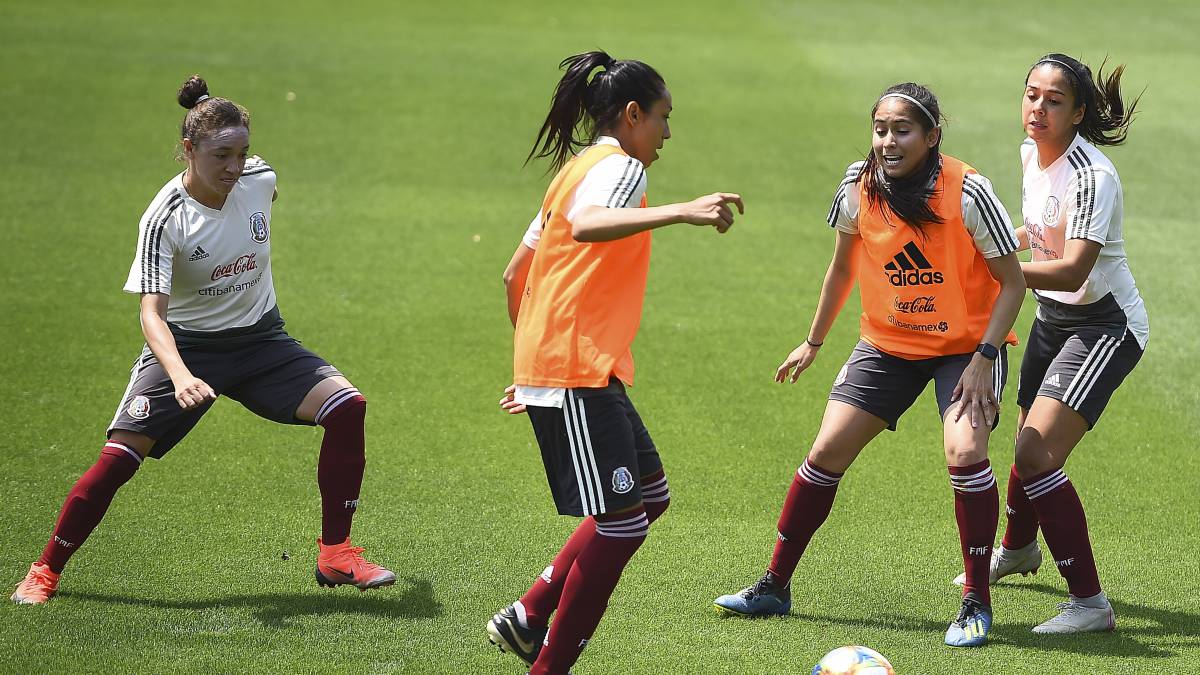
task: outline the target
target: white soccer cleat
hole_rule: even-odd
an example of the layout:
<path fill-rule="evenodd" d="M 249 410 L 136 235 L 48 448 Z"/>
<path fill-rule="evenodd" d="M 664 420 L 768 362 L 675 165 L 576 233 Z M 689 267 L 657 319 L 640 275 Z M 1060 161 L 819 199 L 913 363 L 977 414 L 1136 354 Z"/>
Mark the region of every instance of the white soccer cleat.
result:
<path fill-rule="evenodd" d="M 1042 554 L 1036 540 L 1029 545 L 1021 549 L 1009 550 L 1001 546 L 994 548 L 990 563 L 989 579 L 991 584 L 1006 576 L 1018 573 L 1022 575 L 1036 574 L 1042 562 Z M 957 585 L 965 585 L 965 572 L 957 576 L 952 582 Z"/>
<path fill-rule="evenodd" d="M 1033 633 L 1046 634 L 1061 634 L 1110 631 L 1115 629 L 1115 615 L 1110 603 L 1106 600 L 1103 607 L 1088 607 L 1080 604 L 1077 598 L 1071 595 L 1069 601 L 1056 605 L 1060 611 L 1058 615 L 1032 629 Z"/>

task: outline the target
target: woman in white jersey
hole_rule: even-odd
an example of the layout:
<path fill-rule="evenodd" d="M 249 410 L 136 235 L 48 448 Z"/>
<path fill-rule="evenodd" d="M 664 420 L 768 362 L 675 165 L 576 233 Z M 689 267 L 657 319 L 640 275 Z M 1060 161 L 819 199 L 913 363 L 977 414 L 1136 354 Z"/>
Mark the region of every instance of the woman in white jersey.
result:
<path fill-rule="evenodd" d="M 1069 584 L 1070 597 L 1055 617 L 1032 629 L 1038 633 L 1070 633 L 1111 630 L 1116 626 L 1113 610 L 1100 586 L 1081 501 L 1062 468 L 1071 452 L 1094 425 L 1117 388 L 1138 362 L 1149 339 L 1147 312 L 1130 271 L 1124 248 L 1122 186 L 1114 165 L 1096 146 L 1124 143 L 1137 101 L 1126 106 L 1120 93 L 1121 65 L 1105 78 L 1102 68 L 1095 78 L 1085 63 L 1055 52 L 1038 60 L 1028 72 L 1022 106 L 1022 121 L 1028 138 L 1022 143 L 1024 227 L 1017 230 L 1021 245 L 1032 249 L 1032 261 L 1022 264 L 1024 276 L 1039 303 L 1020 371 L 1018 433 L 1007 499 L 1008 522 L 1005 535 L 990 564 L 992 582 L 1009 574 L 1036 572 L 1043 559 L 1036 540 L 1039 524 L 1056 566 Z"/>
<path fill-rule="evenodd" d="M 140 295 L 140 321 L 146 344 L 133 366 L 130 382 L 107 432 L 107 441 L 97 462 L 72 486 L 46 547 L 12 597 L 19 604 L 43 604 L 55 593 L 62 569 L 99 523 L 117 490 L 134 475 L 146 456 L 160 458 L 179 442 L 221 395 L 237 400 L 257 415 L 283 424 L 322 425 L 325 431 L 318 462 L 318 482 L 322 498 L 322 535 L 318 540 L 317 581 L 326 586 L 352 584 L 363 590 L 394 583 L 395 574 L 362 558 L 362 548 L 351 546 L 349 534 L 363 476 L 365 399 L 335 368 L 288 336 L 278 309 L 271 274 L 270 245 L 271 205 L 277 195 L 275 171 L 258 157 L 248 157 L 251 118 L 244 108 L 229 100 L 209 95 L 206 81 L 194 75 L 178 90 L 177 101 L 188 110 L 181 127 L 182 158 L 188 167 L 160 190 L 142 217 L 136 253 L 124 291 Z"/>

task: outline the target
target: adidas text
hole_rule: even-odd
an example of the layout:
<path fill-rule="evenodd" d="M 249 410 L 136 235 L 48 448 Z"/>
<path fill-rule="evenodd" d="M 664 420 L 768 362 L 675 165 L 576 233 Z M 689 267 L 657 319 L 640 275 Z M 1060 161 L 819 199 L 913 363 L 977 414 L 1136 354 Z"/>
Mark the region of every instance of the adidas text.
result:
<path fill-rule="evenodd" d="M 913 270 L 909 271 L 902 271 L 892 272 L 887 274 L 889 281 L 893 286 L 902 287 L 920 285 L 942 284 L 944 281 L 944 277 L 942 273 L 937 271 L 930 271 Z"/>

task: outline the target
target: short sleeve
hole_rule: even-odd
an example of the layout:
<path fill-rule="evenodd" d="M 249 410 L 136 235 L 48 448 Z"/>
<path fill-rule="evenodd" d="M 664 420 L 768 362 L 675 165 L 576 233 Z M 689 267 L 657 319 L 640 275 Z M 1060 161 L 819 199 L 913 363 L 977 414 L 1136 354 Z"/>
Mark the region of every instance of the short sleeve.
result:
<path fill-rule="evenodd" d="M 540 210 L 529 225 L 522 239 L 523 245 L 532 250 L 536 250 L 540 239 L 542 228 L 543 212 Z"/>
<path fill-rule="evenodd" d="M 1065 216 L 1067 239 L 1086 239 L 1104 245 L 1109 239 L 1109 230 L 1116 203 L 1119 186 L 1115 178 L 1107 172 L 1095 166 L 1085 166 L 1075 171 L 1068 183 Z"/>
<path fill-rule="evenodd" d="M 178 247 L 178 218 L 184 198 L 177 192 L 172 192 L 155 201 L 143 216 L 140 226 L 136 252 L 127 280 L 123 288 L 126 292 L 139 294 L 154 293 L 171 294 L 171 288 L 174 257 Z"/>
<path fill-rule="evenodd" d="M 1018 249 L 1019 245 L 1013 226 L 1007 212 L 995 194 L 991 182 L 985 177 L 978 174 L 968 174 L 964 177 L 961 203 L 963 222 L 967 232 L 971 235 L 977 250 L 986 258 L 995 258 L 1013 253 Z"/>
<path fill-rule="evenodd" d="M 857 181 L 865 162 L 861 161 L 849 165 L 835 193 L 831 207 L 826 219 L 829 226 L 848 234 L 858 234 L 857 219 L 860 199 L 857 187 Z"/>
<path fill-rule="evenodd" d="M 643 165 L 635 158 L 620 154 L 612 154 L 597 162 L 587 173 L 576 189 L 572 203 L 567 213 L 567 220 L 571 221 L 585 206 L 598 206 L 610 208 L 631 208 L 640 206 L 647 186 L 646 174 Z"/>

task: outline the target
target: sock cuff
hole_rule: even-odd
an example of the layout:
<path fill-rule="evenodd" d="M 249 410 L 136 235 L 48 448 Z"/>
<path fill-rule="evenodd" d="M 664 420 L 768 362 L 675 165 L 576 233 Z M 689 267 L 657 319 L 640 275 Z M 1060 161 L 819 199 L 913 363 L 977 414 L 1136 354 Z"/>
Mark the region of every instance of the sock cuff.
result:
<path fill-rule="evenodd" d="M 140 466 L 144 461 L 143 457 L 132 448 L 127 445 L 114 441 L 108 440 L 102 450 L 101 454 L 107 454 L 116 457 L 126 457 L 132 459 Z"/>
<path fill-rule="evenodd" d="M 641 490 L 643 501 L 649 503 L 660 503 L 669 501 L 670 497 L 668 482 L 663 471 L 661 470 L 641 479 Z"/>
<path fill-rule="evenodd" d="M 608 537 L 625 538 L 647 537 L 649 529 L 649 521 L 644 508 L 640 506 L 635 510 L 621 514 L 609 520 L 606 514 L 595 516 L 597 534 Z"/>
<path fill-rule="evenodd" d="M 366 400 L 355 387 L 347 387 L 339 390 L 330 395 L 321 406 L 314 418 L 315 424 L 320 425 L 337 417 L 341 410 L 345 410 L 349 404 L 358 403 L 365 406 Z"/>
<path fill-rule="evenodd" d="M 1031 500 L 1045 495 L 1070 482 L 1064 471 L 1060 468 L 1055 470 L 1038 475 L 1025 482 L 1024 486 L 1024 490 L 1027 496 Z"/>
<path fill-rule="evenodd" d="M 956 492 L 963 493 L 971 493 L 987 491 L 996 485 L 995 476 L 988 460 L 983 461 L 967 466 L 948 466 L 951 485 Z"/>
<path fill-rule="evenodd" d="M 844 474 L 830 471 L 813 465 L 807 458 L 797 471 L 797 477 L 812 485 L 826 487 L 835 487 L 839 482 Z"/>

